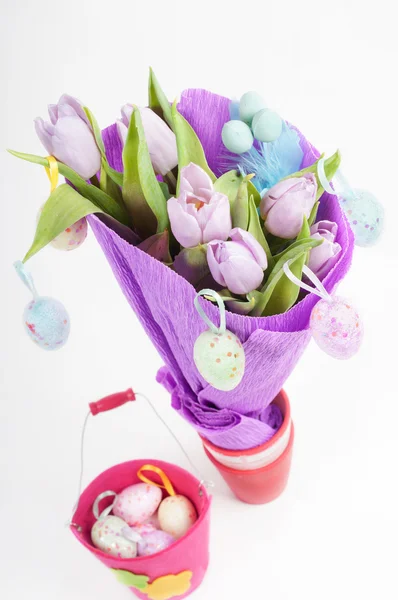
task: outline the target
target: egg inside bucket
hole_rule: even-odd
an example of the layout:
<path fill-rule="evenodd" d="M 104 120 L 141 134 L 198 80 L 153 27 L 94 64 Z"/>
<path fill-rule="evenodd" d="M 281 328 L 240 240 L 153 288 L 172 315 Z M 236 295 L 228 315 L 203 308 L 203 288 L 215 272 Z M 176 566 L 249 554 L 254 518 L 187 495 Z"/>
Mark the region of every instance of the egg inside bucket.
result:
<path fill-rule="evenodd" d="M 116 501 L 113 507 L 113 513 L 117 516 L 125 520 L 128 525 L 133 526 L 139 525 L 143 523 L 155 513 L 162 499 L 162 492 L 160 488 L 146 483 L 136 483 L 126 488 L 118 494 Z"/>
<path fill-rule="evenodd" d="M 215 388 L 224 391 L 229 391 L 238 386 L 242 379 L 245 367 L 245 356 L 242 344 L 237 336 L 226 329 L 223 333 L 215 333 L 208 329 L 200 335 L 197 339 L 194 346 L 194 361 L 202 377 L 211 385 Z"/>
<path fill-rule="evenodd" d="M 174 495 L 164 499 L 160 505 L 158 515 L 161 529 L 177 539 L 185 535 L 197 519 L 197 514 L 194 506 L 190 500 L 184 496 L 180 495 Z"/>
<path fill-rule="evenodd" d="M 112 556 L 120 558 L 133 558 L 137 556 L 137 543 L 124 537 L 122 531 L 126 526 L 126 522 L 120 518 L 112 515 L 101 518 L 93 525 L 91 532 L 91 538 L 94 545 L 101 550 Z"/>

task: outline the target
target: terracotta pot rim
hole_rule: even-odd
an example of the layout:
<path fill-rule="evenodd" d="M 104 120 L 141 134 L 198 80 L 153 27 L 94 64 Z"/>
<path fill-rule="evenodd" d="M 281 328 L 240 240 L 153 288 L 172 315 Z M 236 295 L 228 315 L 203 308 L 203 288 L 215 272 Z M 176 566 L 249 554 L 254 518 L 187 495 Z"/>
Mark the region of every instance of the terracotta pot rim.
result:
<path fill-rule="evenodd" d="M 273 402 L 277 399 L 281 400 L 284 406 L 284 418 L 280 428 L 270 440 L 258 446 L 249 449 L 237 450 L 229 450 L 217 446 L 203 436 L 199 434 L 205 448 L 207 447 L 222 455 L 234 457 L 239 456 L 251 456 L 267 450 L 277 443 L 279 439 L 283 436 L 290 425 L 293 426 L 291 422 L 291 415 L 289 399 L 286 392 L 282 389 L 277 395 Z M 259 471 L 264 467 L 261 467 L 252 471 Z M 288 447 L 290 443 L 290 439 L 289 438 Z M 217 464 L 221 464 L 217 460 Z M 272 465 L 277 461 L 273 461 Z M 235 471 L 235 469 L 231 469 L 231 471 Z M 281 456 L 283 456 L 284 451 Z"/>

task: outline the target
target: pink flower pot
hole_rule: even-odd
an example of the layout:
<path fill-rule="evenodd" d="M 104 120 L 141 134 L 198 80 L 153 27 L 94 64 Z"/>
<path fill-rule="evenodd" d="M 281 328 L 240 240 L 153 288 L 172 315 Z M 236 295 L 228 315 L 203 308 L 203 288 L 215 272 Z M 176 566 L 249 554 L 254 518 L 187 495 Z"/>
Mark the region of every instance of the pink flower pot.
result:
<path fill-rule="evenodd" d="M 247 503 L 254 504 L 263 504 L 274 500 L 284 491 L 289 477 L 294 439 L 294 427 L 291 420 L 289 399 L 282 389 L 273 401 L 281 409 L 284 419 L 280 428 L 271 440 L 255 448 L 244 450 L 227 450 L 216 446 L 202 437 L 203 446 L 208 457 L 218 470 L 237 498 Z"/>
<path fill-rule="evenodd" d="M 83 492 L 73 518 L 72 532 L 83 546 L 110 569 L 126 571 L 138 575 L 148 576 L 148 584 L 167 576 L 176 576 L 185 573 L 182 579 L 187 580 L 186 571 L 191 573 L 189 588 L 181 594 L 181 579 L 167 578 L 167 583 L 157 581 L 157 585 L 165 588 L 163 592 L 153 588 L 153 591 L 131 587 L 131 591 L 144 600 L 158 597 L 167 600 L 178 596 L 179 600 L 186 597 L 200 585 L 208 568 L 209 556 L 210 498 L 198 479 L 178 466 L 158 460 L 144 459 L 126 462 L 110 468 L 97 477 Z M 185 536 L 181 538 L 166 549 L 154 555 L 127 559 L 114 557 L 93 546 L 90 533 L 95 520 L 92 510 L 93 503 L 98 495 L 107 490 L 112 490 L 118 493 L 128 486 L 138 482 L 137 472 L 144 464 L 152 464 L 163 470 L 170 479 L 177 494 L 186 495 L 193 503 L 197 509 L 198 519 Z M 173 587 L 177 593 L 173 594 Z"/>

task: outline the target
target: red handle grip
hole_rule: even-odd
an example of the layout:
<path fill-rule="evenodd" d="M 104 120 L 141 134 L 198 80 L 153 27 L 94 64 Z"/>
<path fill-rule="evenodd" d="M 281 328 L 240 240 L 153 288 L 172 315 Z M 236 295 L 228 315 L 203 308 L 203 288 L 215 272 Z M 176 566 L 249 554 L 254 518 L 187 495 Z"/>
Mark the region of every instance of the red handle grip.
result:
<path fill-rule="evenodd" d="M 125 391 L 116 393 L 105 397 L 96 402 L 89 403 L 89 407 L 92 415 L 94 416 L 101 412 L 109 411 L 121 406 L 129 401 L 134 401 L 136 398 L 134 393 L 131 388 Z"/>

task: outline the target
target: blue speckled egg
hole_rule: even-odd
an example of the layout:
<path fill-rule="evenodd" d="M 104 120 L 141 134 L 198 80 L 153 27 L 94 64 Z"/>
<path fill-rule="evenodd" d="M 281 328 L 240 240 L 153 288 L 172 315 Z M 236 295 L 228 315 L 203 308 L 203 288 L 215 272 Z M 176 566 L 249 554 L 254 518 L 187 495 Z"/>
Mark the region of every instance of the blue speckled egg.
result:
<path fill-rule="evenodd" d="M 384 220 L 384 209 L 382 205 L 373 194 L 365 190 L 355 189 L 350 193 L 344 194 L 341 198 L 341 205 L 347 217 L 355 237 L 355 245 L 366 247 L 375 244 L 382 233 Z"/>
<path fill-rule="evenodd" d="M 262 109 L 266 108 L 266 105 L 263 99 L 257 92 L 253 91 L 249 91 L 244 94 L 241 98 L 239 104 L 239 115 L 240 119 L 251 126 L 253 118 L 256 113 Z"/>
<path fill-rule="evenodd" d="M 255 139 L 267 143 L 275 141 L 281 135 L 283 124 L 281 117 L 276 112 L 269 109 L 264 109 L 256 113 L 252 122 L 252 129 Z"/>
<path fill-rule="evenodd" d="M 222 131 L 222 140 L 226 148 L 232 153 L 239 154 L 249 151 L 253 144 L 253 136 L 251 131 L 247 124 L 242 121 L 236 120 L 231 120 L 224 124 Z"/>
<path fill-rule="evenodd" d="M 23 317 L 24 325 L 27 332 L 32 341 L 41 348 L 47 350 L 55 350 L 61 348 L 66 342 L 68 338 L 70 330 L 70 321 L 68 313 L 62 303 L 55 299 L 50 297 L 39 296 L 32 300 L 25 309 Z"/>

